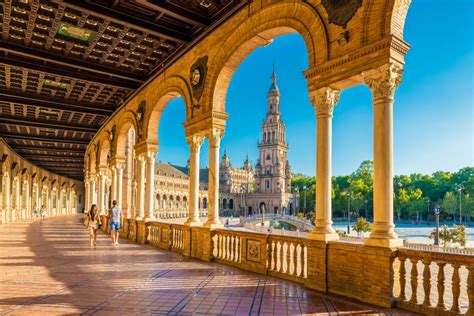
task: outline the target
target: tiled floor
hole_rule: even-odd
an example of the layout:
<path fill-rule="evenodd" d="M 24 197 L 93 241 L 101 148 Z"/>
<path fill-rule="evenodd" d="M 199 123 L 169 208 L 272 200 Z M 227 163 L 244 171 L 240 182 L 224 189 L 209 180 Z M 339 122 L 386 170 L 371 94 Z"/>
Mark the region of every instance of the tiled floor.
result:
<path fill-rule="evenodd" d="M 0 226 L 0 315 L 43 315 L 66 314 L 102 315 L 193 314 L 285 315 L 289 314 L 348 315 L 384 314 L 383 310 L 316 293 L 297 284 L 261 275 L 249 273 L 220 264 L 199 262 L 184 258 L 180 255 L 121 240 L 120 246 L 112 247 L 106 235 L 100 234 L 97 247 L 90 250 L 87 232 L 76 217 L 71 216 L 38 222 L 22 222 Z M 401 314 L 393 310 L 385 314 Z"/>

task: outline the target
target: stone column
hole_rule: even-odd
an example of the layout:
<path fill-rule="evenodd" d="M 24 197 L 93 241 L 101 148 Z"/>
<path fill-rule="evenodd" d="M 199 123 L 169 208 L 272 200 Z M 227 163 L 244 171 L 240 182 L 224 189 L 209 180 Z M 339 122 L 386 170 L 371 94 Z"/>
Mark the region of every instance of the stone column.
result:
<path fill-rule="evenodd" d="M 122 209 L 122 192 L 123 174 L 123 170 L 124 166 L 122 164 L 118 164 L 115 166 L 116 178 L 116 199 L 118 208 Z"/>
<path fill-rule="evenodd" d="M 149 151 L 146 156 L 146 183 L 145 200 L 146 220 L 152 220 L 155 218 L 154 213 L 154 180 L 155 170 L 154 172 L 155 165 L 155 161 L 156 153 Z"/>
<path fill-rule="evenodd" d="M 195 135 L 193 136 L 187 137 L 187 141 L 190 147 L 190 161 L 189 184 L 189 215 L 184 225 L 191 226 L 195 226 L 200 224 L 199 213 L 199 207 L 198 203 L 199 199 L 199 168 L 200 152 L 200 148 L 204 140 L 202 136 Z"/>
<path fill-rule="evenodd" d="M 85 212 L 88 212 L 90 208 L 90 187 L 89 189 L 90 184 L 89 179 L 87 174 L 86 174 L 84 182 L 84 204 Z"/>
<path fill-rule="evenodd" d="M 374 220 L 370 237 L 364 240 L 365 245 L 384 247 L 395 247 L 402 246 L 402 242 L 394 231 L 393 214 L 393 99 L 395 90 L 401 81 L 403 71 L 401 66 L 391 63 L 364 74 L 365 83 L 370 87 L 373 96 L 374 116 L 373 130 L 374 136 L 374 151 L 373 155 L 374 167 Z"/>
<path fill-rule="evenodd" d="M 145 194 L 145 167 L 146 169 L 145 161 L 146 157 L 143 155 L 138 155 L 137 160 L 137 195 L 136 200 L 137 198 L 137 214 L 136 219 L 139 220 L 143 220 L 145 217 L 144 209 L 145 207 L 144 203 L 145 199 L 144 200 Z"/>
<path fill-rule="evenodd" d="M 97 204 L 97 200 L 96 183 L 96 178 L 95 174 L 90 176 L 90 206 L 92 206 L 92 204 Z"/>
<path fill-rule="evenodd" d="M 211 229 L 223 226 L 219 219 L 219 156 L 220 142 L 223 135 L 223 131 L 218 129 L 213 129 L 207 137 L 209 141 L 209 169 L 208 192 L 208 219 L 204 226 Z"/>
<path fill-rule="evenodd" d="M 99 180 L 98 201 L 98 209 L 99 213 L 103 215 L 104 214 L 106 213 L 105 199 L 106 189 L 106 182 L 107 178 L 106 173 L 106 168 L 102 167 L 101 166 L 99 173 Z"/>
<path fill-rule="evenodd" d="M 333 110 L 339 99 L 339 91 L 328 88 L 323 88 L 316 91 L 311 97 L 311 101 L 315 109 L 316 114 L 317 126 L 316 134 L 317 142 L 316 150 L 317 154 L 316 161 L 316 208 L 315 229 L 307 236 L 311 239 L 326 241 L 335 240 L 339 239 L 338 235 L 332 227 L 331 178 L 332 154 L 332 120 Z"/>
<path fill-rule="evenodd" d="M 111 175 L 112 179 L 111 190 L 111 195 L 110 200 L 111 202 L 115 200 L 117 200 L 117 169 L 115 166 L 111 166 Z"/>

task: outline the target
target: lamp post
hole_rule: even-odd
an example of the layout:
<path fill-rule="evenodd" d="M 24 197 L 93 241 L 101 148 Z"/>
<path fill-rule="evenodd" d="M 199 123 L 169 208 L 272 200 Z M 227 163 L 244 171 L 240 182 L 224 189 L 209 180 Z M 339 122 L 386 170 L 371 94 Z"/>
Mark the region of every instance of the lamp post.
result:
<path fill-rule="evenodd" d="M 303 213 L 306 214 L 306 188 L 308 187 L 304 186 L 303 185 L 304 195 L 304 206 Z"/>
<path fill-rule="evenodd" d="M 350 196 L 351 198 L 349 191 L 347 194 L 348 202 L 347 219 L 348 223 L 347 221 L 347 233 L 349 236 L 350 232 Z"/>
<path fill-rule="evenodd" d="M 430 211 L 430 200 L 428 197 L 427 204 L 427 218 L 428 220 L 428 215 Z"/>
<path fill-rule="evenodd" d="M 368 221 L 368 211 L 367 206 L 368 200 L 366 199 L 364 200 L 365 206 L 365 216 Z"/>
<path fill-rule="evenodd" d="M 440 207 L 436 205 L 435 210 L 436 224 L 436 228 L 434 240 L 434 244 L 435 246 L 439 246 L 439 223 Z"/>
<path fill-rule="evenodd" d="M 295 188 L 294 191 L 294 202 L 293 213 L 295 213 L 291 215 L 296 215 L 297 211 L 297 198 L 298 188 Z"/>
<path fill-rule="evenodd" d="M 464 187 L 460 184 L 459 186 L 458 184 L 457 190 L 459 193 L 459 224 L 462 224 L 462 192 L 464 189 Z"/>

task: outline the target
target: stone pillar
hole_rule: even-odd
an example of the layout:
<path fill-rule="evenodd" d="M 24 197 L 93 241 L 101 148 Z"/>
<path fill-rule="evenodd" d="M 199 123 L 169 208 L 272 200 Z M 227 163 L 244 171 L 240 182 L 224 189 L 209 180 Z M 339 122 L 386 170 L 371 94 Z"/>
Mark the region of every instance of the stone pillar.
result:
<path fill-rule="evenodd" d="M 189 184 L 189 214 L 187 219 L 184 225 L 191 226 L 195 226 L 200 224 L 199 213 L 199 207 L 198 203 L 199 199 L 199 168 L 200 152 L 200 148 L 204 140 L 202 136 L 195 135 L 193 136 L 187 137 L 187 141 L 190 147 L 190 161 Z"/>
<path fill-rule="evenodd" d="M 317 142 L 316 150 L 317 154 L 316 163 L 316 208 L 315 229 L 307 236 L 311 239 L 326 241 L 335 240 L 339 239 L 338 235 L 332 227 L 332 212 L 331 183 L 332 147 L 332 118 L 333 110 L 339 99 L 339 91 L 328 88 L 323 88 L 316 91 L 316 93 L 311 97 L 311 101 L 315 109 L 316 114 L 317 126 L 316 134 Z"/>
<path fill-rule="evenodd" d="M 84 182 L 84 206 L 85 212 L 88 212 L 90 208 L 90 183 L 87 173 Z"/>
<path fill-rule="evenodd" d="M 112 181 L 111 187 L 111 191 L 110 202 L 117 200 L 117 169 L 115 166 L 111 166 L 111 183 Z"/>
<path fill-rule="evenodd" d="M 116 197 L 117 205 L 121 210 L 122 206 L 122 192 L 123 174 L 123 170 L 124 166 L 122 164 L 118 164 L 115 166 L 116 176 L 116 185 L 117 183 L 116 190 Z"/>
<path fill-rule="evenodd" d="M 96 184 L 96 178 L 95 174 L 90 176 L 90 206 L 92 206 L 94 204 L 98 205 L 97 204 Z"/>
<path fill-rule="evenodd" d="M 154 188 L 155 162 L 156 152 L 148 151 L 146 157 L 146 183 L 145 200 L 146 220 L 152 220 L 155 218 L 154 213 Z"/>
<path fill-rule="evenodd" d="M 106 171 L 107 167 L 100 167 L 99 176 L 99 180 L 98 201 L 98 210 L 101 215 L 105 214 L 106 212 L 105 200 L 106 190 L 106 182 L 107 178 Z"/>
<path fill-rule="evenodd" d="M 137 160 L 137 195 L 136 200 L 137 198 L 137 220 L 143 220 L 145 217 L 144 208 L 145 210 L 144 200 L 145 202 L 144 196 L 145 198 L 145 173 L 146 169 L 145 160 L 147 158 L 143 155 L 138 155 Z"/>
<path fill-rule="evenodd" d="M 219 156 L 220 142 L 223 135 L 223 131 L 218 129 L 213 129 L 207 137 L 209 141 L 209 170 L 208 193 L 208 219 L 204 226 L 211 229 L 223 226 L 219 219 Z"/>
<path fill-rule="evenodd" d="M 402 246 L 402 242 L 394 231 L 393 214 L 393 99 L 395 90 L 401 81 L 403 71 L 401 66 L 391 63 L 364 74 L 365 83 L 370 87 L 373 96 L 374 116 L 373 130 L 374 136 L 374 151 L 373 155 L 374 167 L 374 220 L 370 237 L 364 240 L 365 245 L 384 247 L 395 247 Z"/>

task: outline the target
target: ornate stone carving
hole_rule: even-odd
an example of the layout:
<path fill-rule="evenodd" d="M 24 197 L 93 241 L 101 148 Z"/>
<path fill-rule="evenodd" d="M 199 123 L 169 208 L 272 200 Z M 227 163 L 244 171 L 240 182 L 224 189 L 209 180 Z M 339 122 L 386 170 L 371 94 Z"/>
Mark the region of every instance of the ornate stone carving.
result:
<path fill-rule="evenodd" d="M 207 68 L 208 56 L 205 56 L 198 59 L 192 66 L 190 70 L 190 80 L 193 94 L 193 98 L 198 102 L 202 95 L 206 77 L 207 73 Z"/>
<path fill-rule="evenodd" d="M 144 125 L 146 110 L 146 100 L 141 100 L 137 108 L 137 112 L 136 116 L 137 120 L 137 130 L 138 138 L 141 139 L 144 134 Z"/>
<path fill-rule="evenodd" d="M 216 128 L 211 129 L 209 132 L 206 136 L 207 137 L 209 141 L 209 145 L 212 147 L 218 147 L 222 138 L 224 135 L 224 130 Z"/>
<path fill-rule="evenodd" d="M 352 18 L 362 4 L 362 0 L 322 0 L 321 2 L 328 14 L 329 22 L 346 28 L 347 24 Z"/>
<path fill-rule="evenodd" d="M 340 91 L 327 87 L 326 88 L 322 88 L 318 90 L 313 94 L 311 94 L 311 102 L 316 112 L 316 117 L 327 116 L 332 116 L 334 107 L 335 107 L 339 100 Z"/>
<path fill-rule="evenodd" d="M 199 150 L 204 141 L 204 137 L 203 137 L 199 135 L 194 135 L 186 137 L 186 140 L 190 147 L 191 151 L 195 151 Z"/>
<path fill-rule="evenodd" d="M 402 81 L 403 69 L 400 65 L 392 63 L 382 66 L 374 71 L 363 73 L 365 83 L 372 91 L 374 100 L 375 99 L 384 97 L 393 98 L 395 90 Z"/>

